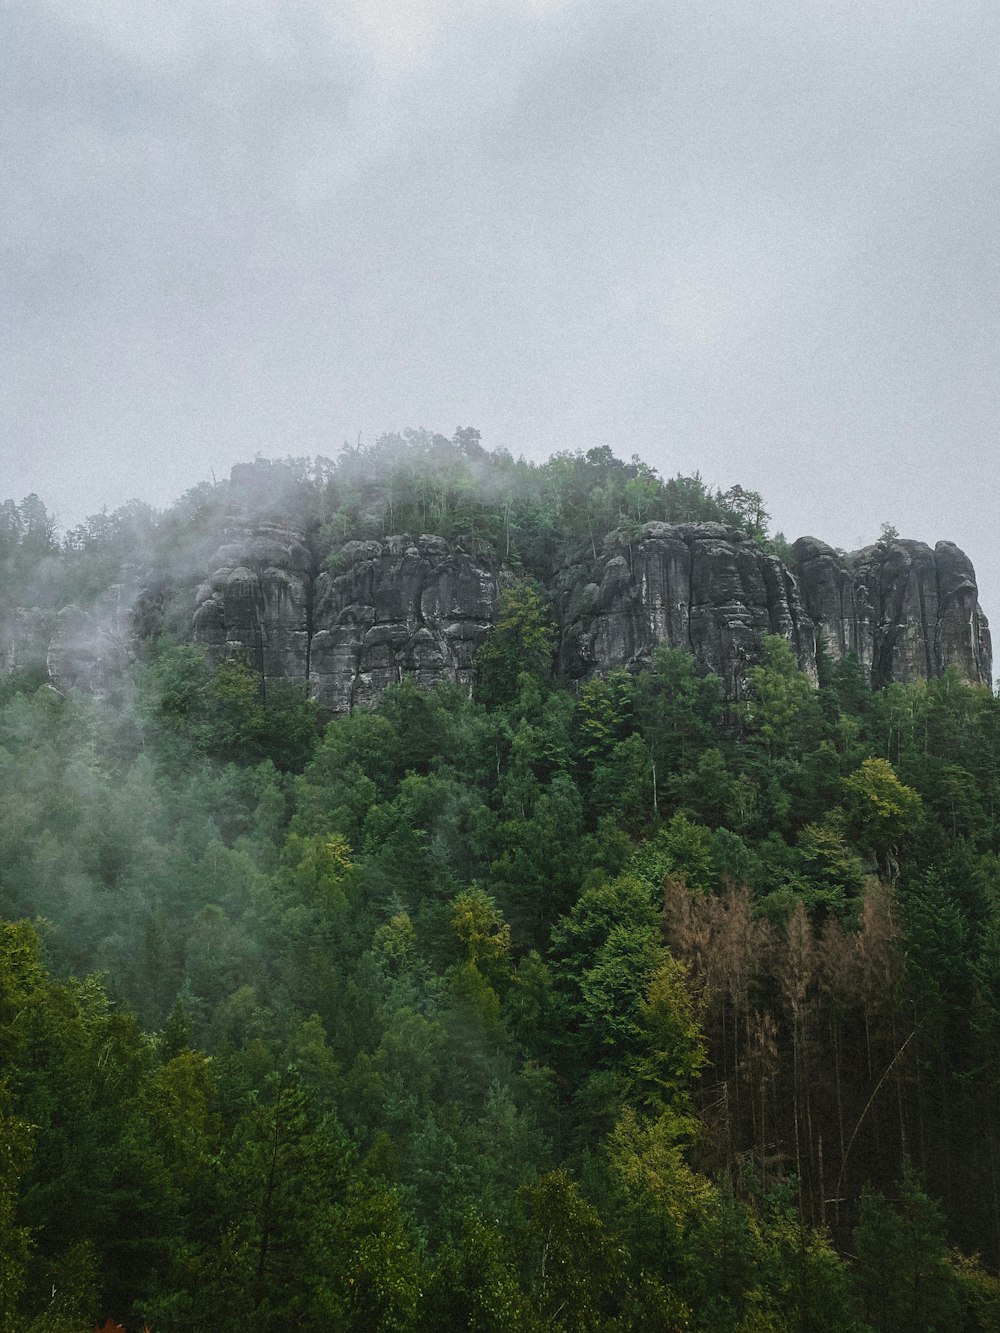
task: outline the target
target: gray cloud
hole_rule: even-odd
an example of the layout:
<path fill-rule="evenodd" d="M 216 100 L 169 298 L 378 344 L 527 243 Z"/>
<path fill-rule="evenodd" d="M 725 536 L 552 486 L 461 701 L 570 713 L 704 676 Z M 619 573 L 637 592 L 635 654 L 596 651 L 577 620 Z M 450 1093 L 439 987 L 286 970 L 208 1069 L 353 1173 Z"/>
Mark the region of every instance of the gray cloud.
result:
<path fill-rule="evenodd" d="M 975 559 L 987 609 L 1000 610 L 1000 558 L 995 554 L 998 382 L 997 242 L 1000 16 L 992 4 L 906 0 L 786 0 L 602 4 L 594 0 L 412 0 L 406 4 L 181 0 L 165 9 L 127 0 L 9 0 L 4 118 L 8 297 L 2 451 L 4 494 L 38 490 L 67 520 L 138 494 L 157 503 L 253 452 L 334 452 L 342 439 L 412 424 L 450 431 L 457 422 L 478 424 L 486 441 L 529 453 L 604 443 L 652 462 L 762 489 L 779 526 L 849 546 L 873 538 L 884 519 L 916 537 L 957 539 Z"/>

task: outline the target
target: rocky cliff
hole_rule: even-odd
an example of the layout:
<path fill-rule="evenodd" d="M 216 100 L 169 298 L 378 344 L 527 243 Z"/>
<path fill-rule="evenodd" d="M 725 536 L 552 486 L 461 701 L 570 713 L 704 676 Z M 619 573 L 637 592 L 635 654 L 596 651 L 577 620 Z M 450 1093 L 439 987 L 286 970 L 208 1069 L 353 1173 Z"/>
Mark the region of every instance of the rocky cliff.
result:
<path fill-rule="evenodd" d="M 822 636 L 829 654 L 836 659 L 854 653 L 875 689 L 893 681 L 904 683 L 937 676 L 951 666 L 965 681 L 992 685 L 992 659 L 988 622 L 980 610 L 974 570 L 968 557 L 953 543 L 941 541 L 932 549 L 924 543 L 893 538 L 844 556 L 815 538 L 801 538 L 792 547 L 792 561 L 805 611 Z"/>
<path fill-rule="evenodd" d="M 220 654 L 243 652 L 265 678 L 308 679 L 313 696 L 332 712 L 346 712 L 358 705 L 374 703 L 388 685 L 411 673 L 425 687 L 445 680 L 471 686 L 474 652 L 497 614 L 500 572 L 494 560 L 478 554 L 472 542 L 449 543 L 438 537 L 399 535 L 380 541 L 348 541 L 319 572 L 302 534 L 269 524 L 248 524 L 235 531 L 219 552 L 217 569 L 199 590 L 192 635 Z"/>
<path fill-rule="evenodd" d="M 809 537 L 796 542 L 790 568 L 736 528 L 714 523 L 668 525 L 658 522 L 607 537 L 600 554 L 590 547 L 557 570 L 548 584 L 559 632 L 558 669 L 570 680 L 649 662 L 658 644 L 687 648 L 701 668 L 723 677 L 728 698 L 740 697 L 764 635 L 778 634 L 790 641 L 803 671 L 817 680 L 817 634 L 833 659 L 854 652 L 874 686 L 930 678 L 953 666 L 967 682 L 991 684 L 990 640 L 969 560 L 949 542 L 932 550 L 921 543 L 895 540 L 846 556 Z M 401 535 L 379 541 L 347 542 L 318 573 L 304 534 L 268 524 L 243 523 L 218 552 L 218 567 L 199 593 L 193 636 L 221 653 L 244 652 L 266 677 L 309 680 L 313 696 L 335 713 L 375 701 L 387 685 L 410 673 L 424 686 L 444 679 L 470 685 L 474 652 L 496 615 L 505 570 L 470 542 Z"/>
<path fill-rule="evenodd" d="M 816 680 L 814 629 L 804 610 L 792 575 L 778 559 L 765 551 L 740 530 L 714 523 L 670 525 L 653 521 L 629 537 L 613 533 L 603 556 L 570 563 L 557 573 L 552 589 L 561 628 L 560 666 L 567 676 L 578 677 L 650 661 L 657 645 L 670 644 L 690 650 L 700 667 L 723 677 L 729 698 L 740 697 L 747 667 L 759 658 L 762 636 L 777 633 L 791 642 L 803 670 Z"/>
<path fill-rule="evenodd" d="M 121 681 L 128 665 L 134 661 L 137 636 L 133 610 L 139 591 L 132 581 L 112 585 L 88 610 L 71 603 L 58 611 L 30 608 L 14 608 L 0 620 L 0 668 L 8 672 L 31 671 L 47 675 L 50 682 L 60 689 L 77 689 L 94 694 L 106 693 Z M 123 571 L 131 577 L 135 571 Z"/>
<path fill-rule="evenodd" d="M 471 686 L 475 651 L 498 614 L 501 587 L 515 576 L 491 552 L 470 539 L 404 534 L 331 546 L 294 487 L 276 497 L 266 467 L 234 469 L 222 539 L 202 585 L 170 576 L 170 617 L 165 621 L 157 590 L 163 571 L 131 571 L 88 610 L 10 610 L 0 625 L 0 658 L 9 668 L 45 669 L 54 684 L 103 692 L 131 657 L 138 637 L 191 624 L 191 636 L 218 657 L 241 654 L 267 679 L 307 681 L 312 695 L 334 714 L 375 702 L 387 686 L 408 674 L 427 687 L 443 680 Z M 847 556 L 808 536 L 795 543 L 785 564 L 738 528 L 716 523 L 650 523 L 595 539 L 545 577 L 558 627 L 558 671 L 570 680 L 649 662 L 660 643 L 688 649 L 701 668 L 723 677 L 728 698 L 740 697 L 764 635 L 779 634 L 791 643 L 803 672 L 818 680 L 817 640 L 834 659 L 855 653 L 872 686 L 931 678 L 953 667 L 966 682 L 992 684 L 989 628 L 978 604 L 974 571 L 968 558 L 948 541 L 935 546 L 892 538 Z"/>

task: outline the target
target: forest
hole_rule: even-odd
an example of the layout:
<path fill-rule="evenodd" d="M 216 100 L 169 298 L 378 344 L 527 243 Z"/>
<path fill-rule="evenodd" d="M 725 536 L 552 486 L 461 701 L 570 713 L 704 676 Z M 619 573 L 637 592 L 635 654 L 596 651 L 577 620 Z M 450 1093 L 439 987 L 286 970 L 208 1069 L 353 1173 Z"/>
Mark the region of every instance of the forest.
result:
<path fill-rule="evenodd" d="M 477 653 L 475 687 L 393 685 L 377 707 L 330 719 L 293 683 L 267 688 L 239 657 L 217 660 L 188 638 L 194 571 L 203 569 L 231 500 L 226 483 L 199 486 L 162 514 L 137 503 L 61 534 L 38 497 L 0 506 L 0 611 L 94 603 L 127 565 L 153 571 L 159 595 L 144 609 L 132 664 L 99 695 L 54 688 L 31 667 L 0 678 L 0 1333 L 77 1333 L 109 1319 L 132 1330 L 569 1330 L 729 1333 L 997 1333 L 1000 1316 L 1000 698 L 953 675 L 871 691 L 858 661 L 820 655 L 819 688 L 801 672 L 786 640 L 769 636 L 737 702 L 681 648 L 661 647 L 651 668 L 568 683 L 555 672 L 556 627 L 538 581 L 563 549 L 651 519 L 728 521 L 780 553 L 761 496 L 620 461 L 607 449 L 531 464 L 484 448 L 468 428 L 449 440 L 422 431 L 275 468 L 272 500 L 309 522 L 319 560 L 335 560 L 338 540 L 402 531 L 476 535 L 512 568 L 498 620 Z"/>

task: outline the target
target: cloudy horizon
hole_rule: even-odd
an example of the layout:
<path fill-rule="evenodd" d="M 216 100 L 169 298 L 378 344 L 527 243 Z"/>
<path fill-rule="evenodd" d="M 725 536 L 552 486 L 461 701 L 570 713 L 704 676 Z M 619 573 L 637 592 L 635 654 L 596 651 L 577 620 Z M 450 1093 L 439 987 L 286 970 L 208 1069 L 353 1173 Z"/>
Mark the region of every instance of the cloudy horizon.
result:
<path fill-rule="evenodd" d="M 2 498 L 37 492 L 66 525 L 137 496 L 161 508 L 200 481 L 256 455 L 335 454 L 343 441 L 421 425 L 450 435 L 457 425 L 476 425 L 486 446 L 532 457 L 608 443 L 621 457 L 636 453 L 665 475 L 696 471 L 723 488 L 735 482 L 763 493 L 776 528 L 851 549 L 875 540 L 884 521 L 914 539 L 956 541 L 974 559 L 986 614 L 1000 617 L 1000 556 L 994 536 L 999 382 L 996 211 L 1000 182 L 1000 12 L 987 4 L 836 0 L 763 0 L 759 4 L 572 0 L 353 0 L 335 8 L 312 0 L 179 0 L 168 9 L 128 0 L 7 0 L 2 136 L 6 180 Z"/>

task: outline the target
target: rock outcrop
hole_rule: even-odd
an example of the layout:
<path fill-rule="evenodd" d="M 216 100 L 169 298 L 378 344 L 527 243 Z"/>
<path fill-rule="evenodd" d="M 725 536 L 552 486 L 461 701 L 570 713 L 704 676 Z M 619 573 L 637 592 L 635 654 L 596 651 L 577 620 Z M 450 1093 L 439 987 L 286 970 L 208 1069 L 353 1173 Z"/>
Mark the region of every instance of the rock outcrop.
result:
<path fill-rule="evenodd" d="M 501 588 L 514 574 L 472 540 L 400 534 L 376 540 L 348 541 L 333 551 L 303 488 L 286 471 L 260 462 L 234 469 L 228 495 L 230 517 L 201 587 L 187 571 L 131 569 L 89 609 L 8 610 L 0 627 L 0 661 L 9 669 L 45 670 L 54 685 L 105 693 L 133 654 L 134 639 L 161 632 L 190 633 L 218 658 L 239 654 L 266 680 L 302 680 L 324 708 L 336 714 L 376 702 L 387 686 L 409 675 L 426 687 L 444 680 L 471 687 L 475 651 L 497 617 Z M 592 541 L 546 579 L 558 628 L 558 671 L 569 681 L 650 662 L 658 645 L 670 644 L 690 651 L 700 668 L 721 676 L 728 699 L 740 698 L 765 635 L 779 634 L 791 644 L 802 670 L 818 681 L 817 643 L 834 660 L 854 653 L 873 687 L 934 677 L 953 667 L 966 682 L 992 685 L 991 645 L 970 560 L 955 546 L 887 538 L 848 556 L 809 536 L 794 543 L 786 565 L 738 528 L 716 523 L 649 523 Z"/>
<path fill-rule="evenodd" d="M 561 628 L 560 666 L 571 679 L 650 661 L 657 645 L 669 644 L 689 650 L 701 668 L 723 678 L 728 698 L 738 698 L 744 690 L 746 669 L 759 659 L 762 636 L 776 634 L 790 640 L 802 669 L 815 680 L 816 666 L 813 628 L 800 602 L 794 578 L 779 560 L 766 552 L 740 530 L 715 523 L 670 525 L 652 521 L 631 536 L 611 534 L 605 555 L 568 564 L 555 577 L 553 593 Z"/>
<path fill-rule="evenodd" d="M 10 610 L 0 620 L 0 641 L 4 671 L 9 674 L 31 671 L 44 672 L 47 668 L 48 647 L 53 638 L 55 623 L 55 612 L 33 608 L 18 607 Z"/>
<path fill-rule="evenodd" d="M 302 533 L 271 523 L 261 523 L 250 526 L 236 526 L 216 555 L 210 579 L 199 588 L 192 635 L 220 655 L 243 653 L 265 678 L 302 679 L 310 678 L 311 606 L 314 590 L 313 558 Z"/>
<path fill-rule="evenodd" d="M 795 543 L 791 569 L 736 528 L 710 523 L 670 525 L 653 521 L 634 532 L 610 534 L 599 555 L 590 547 L 556 571 L 549 588 L 559 627 L 559 671 L 570 680 L 650 662 L 657 645 L 670 644 L 689 650 L 701 668 L 719 675 L 731 700 L 744 694 L 748 668 L 759 660 L 762 637 L 774 633 L 790 641 L 802 670 L 817 680 L 817 634 L 833 659 L 854 653 L 874 686 L 932 677 L 953 666 L 966 681 L 990 685 L 991 658 L 988 625 L 979 609 L 972 563 L 951 543 L 883 542 L 846 557 L 811 537 Z M 219 654 L 243 653 L 267 679 L 307 679 L 312 695 L 334 714 L 375 703 L 387 686 L 410 674 L 425 687 L 445 679 L 471 686 L 474 653 L 496 615 L 505 572 L 471 542 L 402 534 L 377 541 L 348 541 L 320 573 L 303 531 L 246 520 L 236 523 L 216 559 L 217 568 L 198 594 L 193 636 Z"/>
<path fill-rule="evenodd" d="M 836 660 L 853 652 L 875 689 L 894 681 L 902 683 L 934 677 L 953 667 L 965 681 L 991 685 L 992 662 L 989 626 L 979 607 L 974 570 L 968 557 L 953 543 L 941 541 L 932 549 L 922 542 L 893 538 L 844 556 L 809 536 L 794 543 L 792 560 L 805 610 L 825 642 L 827 652 Z"/>
<path fill-rule="evenodd" d="M 474 653 L 497 615 L 501 572 L 493 561 L 479 554 L 473 541 L 450 544 L 439 537 L 401 535 L 381 541 L 347 542 L 336 559 L 337 572 L 318 578 L 311 663 L 312 694 L 333 712 L 376 702 L 386 687 L 410 673 L 424 687 L 448 680 L 471 688 Z"/>
<path fill-rule="evenodd" d="M 312 695 L 332 713 L 346 712 L 356 706 L 375 703 L 387 686 L 410 674 L 425 687 L 446 680 L 471 687 L 474 652 L 496 617 L 501 573 L 493 560 L 479 555 L 473 542 L 449 543 L 433 535 L 389 537 L 382 541 L 348 541 L 327 563 L 329 568 L 318 573 L 304 534 L 269 524 L 249 524 L 235 531 L 219 552 L 217 569 L 199 591 L 192 634 L 219 655 L 242 652 L 267 679 L 308 679 Z"/>
<path fill-rule="evenodd" d="M 75 689 L 96 695 L 106 694 L 120 684 L 126 667 L 134 660 L 132 643 L 126 629 L 123 633 L 118 632 L 113 622 L 77 606 L 71 605 L 58 612 L 54 633 L 48 647 L 46 665 L 49 680 L 60 690 Z"/>

